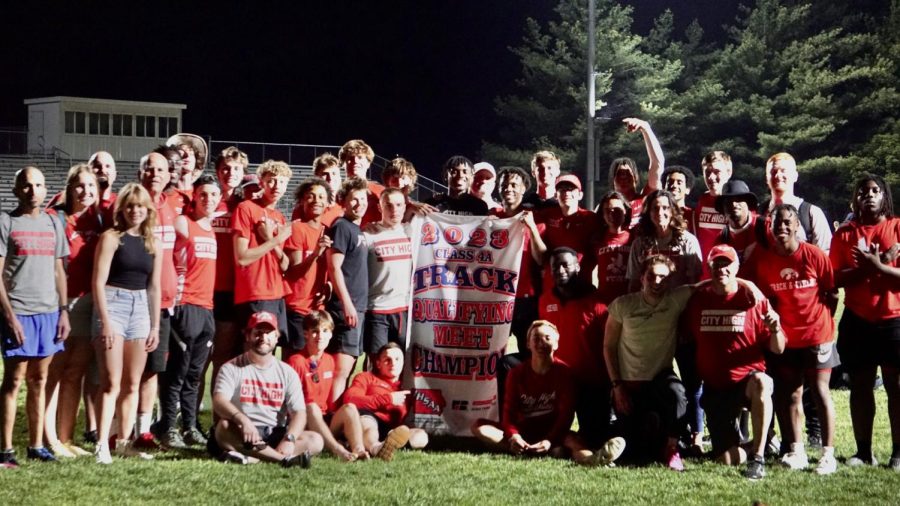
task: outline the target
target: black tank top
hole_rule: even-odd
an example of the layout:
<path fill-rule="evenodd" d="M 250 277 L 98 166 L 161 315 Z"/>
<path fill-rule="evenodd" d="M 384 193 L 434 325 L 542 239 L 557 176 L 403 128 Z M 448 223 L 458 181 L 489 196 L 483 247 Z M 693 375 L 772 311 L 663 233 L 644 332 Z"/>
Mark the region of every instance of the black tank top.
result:
<path fill-rule="evenodd" d="M 137 290 L 146 289 L 153 266 L 153 257 L 145 250 L 143 237 L 132 236 L 126 233 L 121 236 L 120 243 L 113 256 L 110 266 L 107 285 L 130 290 Z"/>

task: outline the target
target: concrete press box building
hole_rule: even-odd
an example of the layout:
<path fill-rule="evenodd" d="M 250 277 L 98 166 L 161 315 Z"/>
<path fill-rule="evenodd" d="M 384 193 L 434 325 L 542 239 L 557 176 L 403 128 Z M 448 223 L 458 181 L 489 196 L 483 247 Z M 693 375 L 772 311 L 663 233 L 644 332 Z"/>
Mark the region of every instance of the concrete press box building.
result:
<path fill-rule="evenodd" d="M 52 97 L 25 99 L 24 103 L 28 109 L 27 151 L 31 154 L 54 154 L 58 149 L 73 160 L 87 160 L 92 153 L 102 149 L 110 152 L 117 161 L 136 161 L 182 128 L 182 116 L 186 104 L 129 101 L 57 96 Z"/>

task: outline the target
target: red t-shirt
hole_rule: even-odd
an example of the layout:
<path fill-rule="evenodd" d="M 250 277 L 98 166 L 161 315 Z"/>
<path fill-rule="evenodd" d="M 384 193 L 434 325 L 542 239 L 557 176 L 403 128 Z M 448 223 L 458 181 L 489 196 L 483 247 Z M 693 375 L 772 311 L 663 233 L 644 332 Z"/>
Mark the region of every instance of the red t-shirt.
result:
<path fill-rule="evenodd" d="M 734 230 L 728 229 L 726 241 L 724 229 L 716 239 L 714 245 L 723 244 L 727 244 L 733 247 L 738 254 L 739 260 L 743 261 L 748 248 L 757 243 L 756 229 L 756 224 L 758 216 L 752 212 L 748 225 L 744 228 L 736 232 Z M 706 255 L 709 251 L 704 251 L 704 264 L 706 264 Z M 704 266 L 704 270 L 708 270 L 708 266 Z M 701 245 L 701 251 L 703 246 Z"/>
<path fill-rule="evenodd" d="M 629 279 L 626 277 L 633 233 L 630 229 L 620 233 L 610 232 L 604 237 L 595 242 L 593 248 L 595 260 L 598 268 L 598 283 L 602 301 L 606 304 L 611 303 L 616 297 L 628 293 Z"/>
<path fill-rule="evenodd" d="M 66 236 L 68 240 L 70 253 L 67 268 L 67 291 L 68 297 L 80 297 L 92 291 L 91 282 L 95 252 L 99 237 L 104 229 L 104 225 L 101 220 L 96 207 L 88 207 L 80 216 L 66 215 Z"/>
<path fill-rule="evenodd" d="M 156 203 L 157 213 L 157 224 L 154 230 L 154 235 L 161 241 L 163 248 L 163 255 L 161 277 L 161 309 L 170 309 L 174 307 L 177 294 L 178 279 L 174 263 L 174 248 L 176 237 L 174 226 L 174 221 L 177 215 L 174 209 L 165 195 L 161 193 Z"/>
<path fill-rule="evenodd" d="M 327 274 L 326 255 L 323 254 L 311 264 L 308 270 L 304 273 L 299 273 L 299 266 L 291 267 L 285 275 L 285 280 L 291 289 L 291 293 L 285 296 L 285 301 L 289 309 L 304 316 L 314 309 L 322 309 L 322 306 L 314 306 L 314 295 L 321 290 L 325 283 Z M 292 221 L 292 236 L 284 243 L 284 251 L 289 254 L 293 251 L 300 251 L 304 260 L 313 254 L 317 248 L 318 242 L 325 232 L 327 227 L 315 228 L 308 224 L 300 221 Z"/>
<path fill-rule="evenodd" d="M 177 236 L 175 247 L 175 262 L 178 275 L 180 296 L 177 304 L 189 304 L 213 310 L 213 296 L 216 272 L 217 242 L 213 229 L 205 230 L 195 221 L 191 217 L 186 217 L 188 225 L 188 237 Z"/>
<path fill-rule="evenodd" d="M 786 336 L 786 347 L 791 348 L 802 348 L 833 341 L 835 327 L 832 315 L 824 301 L 824 294 L 834 289 L 834 279 L 830 261 L 824 252 L 812 244 L 801 242 L 799 249 L 789 256 L 781 256 L 770 249 L 757 246 L 741 267 L 741 277 L 753 281 L 772 303 L 777 313 Z"/>
<path fill-rule="evenodd" d="M 234 274 L 235 268 L 233 238 L 231 227 L 232 216 L 235 208 L 243 200 L 236 198 L 221 200 L 212 218 L 211 222 L 217 243 L 217 252 L 215 282 L 214 291 L 219 292 L 234 292 Z"/>
<path fill-rule="evenodd" d="M 726 217 L 715 209 L 715 203 L 716 197 L 711 195 L 707 190 L 699 199 L 693 211 L 692 215 L 694 234 L 697 238 L 701 249 L 701 257 L 703 261 L 703 279 L 708 279 L 710 275 L 706 259 L 709 252 L 716 243 L 717 238 L 726 225 Z"/>
<path fill-rule="evenodd" d="M 329 227 L 338 218 L 344 215 L 344 210 L 342 206 L 336 203 L 327 207 L 320 219 L 320 221 L 324 226 Z M 302 204 L 298 204 L 292 211 L 291 220 L 294 221 L 300 220 L 301 221 L 308 221 L 308 218 L 303 214 Z"/>
<path fill-rule="evenodd" d="M 580 297 L 562 302 L 551 287 L 543 292 L 539 300 L 539 316 L 557 325 L 560 336 L 556 359 L 569 366 L 580 382 L 600 385 L 608 383 L 608 377 L 603 356 L 603 339 L 606 320 L 608 316 L 607 306 L 601 301 L 600 291 L 593 291 Z"/>
<path fill-rule="evenodd" d="M 844 305 L 854 313 L 867 321 L 874 322 L 900 317 L 900 287 L 897 282 L 880 275 L 849 280 L 844 287 L 845 298 Z M 829 254 L 835 272 L 856 266 L 850 250 L 862 242 L 869 248 L 878 243 L 880 252 L 885 252 L 900 241 L 900 218 L 891 217 L 878 224 L 872 225 L 862 225 L 852 220 L 840 228 L 834 233 Z M 900 265 L 896 259 L 892 265 L 896 267 Z"/>
<path fill-rule="evenodd" d="M 540 376 L 532 369 L 530 361 L 520 364 L 510 371 L 506 379 L 503 409 L 501 425 L 507 437 L 520 433 L 526 441 L 532 444 L 545 439 L 556 445 L 560 444 L 571 426 L 574 418 L 576 384 L 573 374 L 565 364 L 555 361 L 547 373 Z"/>
<path fill-rule="evenodd" d="M 368 191 L 368 206 L 366 212 L 363 217 L 360 226 L 361 228 L 369 223 L 380 222 L 382 217 L 380 207 L 380 198 L 381 194 L 385 188 L 383 185 L 372 181 L 367 181 Z"/>
<path fill-rule="evenodd" d="M 234 303 L 239 304 L 252 301 L 281 299 L 284 295 L 284 282 L 281 268 L 274 249 L 245 267 L 240 267 L 235 258 L 235 276 Z M 249 240 L 248 248 L 253 248 L 259 246 L 260 242 L 256 229 L 257 224 L 263 220 L 268 220 L 272 226 L 282 226 L 285 222 L 284 216 L 276 209 L 265 208 L 256 201 L 251 200 L 240 203 L 234 211 L 231 228 L 235 237 L 245 238 Z"/>
<path fill-rule="evenodd" d="M 185 210 L 189 209 L 193 196 L 193 190 L 181 190 L 173 188 L 166 193 L 169 198 L 170 204 L 178 215 L 184 214 Z"/>
<path fill-rule="evenodd" d="M 538 294 L 535 285 L 538 278 L 534 277 L 539 275 L 539 267 L 532 256 L 530 249 L 531 233 L 529 229 L 525 227 L 521 262 L 519 268 L 519 274 L 517 282 L 516 298 L 532 297 Z M 502 208 L 491 210 L 490 214 L 502 218 L 506 218 L 511 217 L 506 214 Z M 542 223 L 537 223 L 537 228 L 539 233 L 543 234 L 546 226 Z"/>
<path fill-rule="evenodd" d="M 592 239 L 599 224 L 599 217 L 593 212 L 583 209 L 578 209 L 573 215 L 563 216 L 560 207 L 554 207 L 541 212 L 539 220 L 545 227 L 542 236 L 549 253 L 559 247 L 569 247 L 577 252 L 580 266 L 580 276 L 588 282 L 592 282 L 592 273 L 596 261 L 592 248 Z M 553 286 L 553 279 L 548 261 L 544 269 L 543 286 L 548 287 Z"/>
<path fill-rule="evenodd" d="M 332 411 L 334 406 L 329 401 L 334 380 L 335 363 L 334 358 L 330 353 L 324 353 L 316 363 L 309 357 L 305 349 L 289 358 L 288 363 L 297 373 L 300 379 L 306 404 L 317 404 L 324 415 Z"/>
<path fill-rule="evenodd" d="M 392 403 L 391 393 L 399 391 L 401 382 L 390 382 L 381 378 L 370 372 L 362 372 L 354 377 L 351 385 L 345 392 L 343 398 L 344 404 L 353 404 L 360 410 L 369 411 L 392 428 L 401 425 L 408 411 L 408 406 L 404 404 L 399 406 Z"/>
<path fill-rule="evenodd" d="M 768 301 L 764 299 L 754 303 L 754 296 L 748 288 L 739 285 L 736 293 L 729 295 L 719 295 L 714 292 L 710 282 L 700 286 L 692 296 L 682 315 L 684 328 L 696 341 L 697 374 L 710 388 L 724 390 L 742 380 L 753 370 L 765 372 L 765 351 L 768 347 L 770 334 L 763 317 L 768 310 Z"/>

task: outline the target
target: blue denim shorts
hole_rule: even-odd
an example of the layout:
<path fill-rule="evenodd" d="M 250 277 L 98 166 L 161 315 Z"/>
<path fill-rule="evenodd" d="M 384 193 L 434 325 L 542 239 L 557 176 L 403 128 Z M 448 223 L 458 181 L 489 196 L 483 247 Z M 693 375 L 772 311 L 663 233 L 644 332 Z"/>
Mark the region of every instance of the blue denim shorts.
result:
<path fill-rule="evenodd" d="M 106 286 L 105 291 L 107 311 L 111 324 L 116 335 L 122 336 L 125 341 L 148 338 L 151 325 L 147 294 L 146 290 L 135 290 Z M 92 333 L 93 337 L 98 337 L 102 329 L 101 319 L 97 313 L 95 304 Z"/>

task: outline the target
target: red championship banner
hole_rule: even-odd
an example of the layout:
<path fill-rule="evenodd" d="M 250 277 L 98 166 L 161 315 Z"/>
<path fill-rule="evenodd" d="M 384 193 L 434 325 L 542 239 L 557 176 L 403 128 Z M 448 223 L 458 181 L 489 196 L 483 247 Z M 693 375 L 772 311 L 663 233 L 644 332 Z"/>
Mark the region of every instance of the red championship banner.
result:
<path fill-rule="evenodd" d="M 498 369 L 508 340 L 524 239 L 524 225 L 516 217 L 504 219 L 433 214 L 426 217 L 417 231 L 410 317 L 410 335 L 407 361 L 412 377 L 414 397 L 413 424 L 431 433 L 469 436 L 472 423 L 479 418 L 499 419 L 496 382 Z"/>

